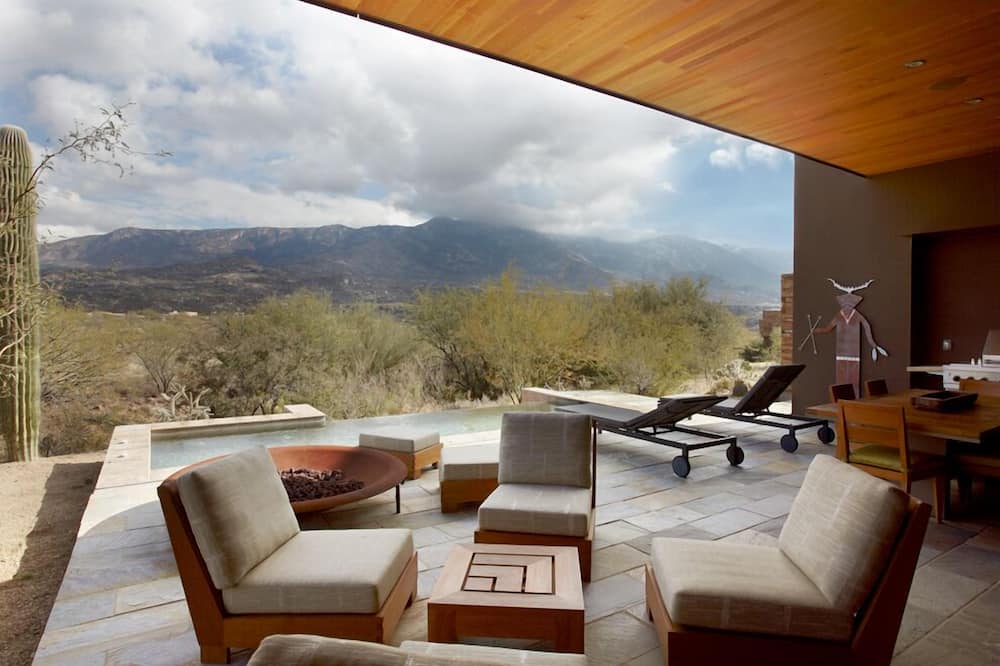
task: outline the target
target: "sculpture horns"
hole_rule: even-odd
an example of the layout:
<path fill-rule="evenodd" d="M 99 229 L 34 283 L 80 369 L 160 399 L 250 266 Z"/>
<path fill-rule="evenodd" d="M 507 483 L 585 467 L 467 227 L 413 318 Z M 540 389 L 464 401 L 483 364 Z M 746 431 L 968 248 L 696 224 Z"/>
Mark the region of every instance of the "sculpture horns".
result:
<path fill-rule="evenodd" d="M 838 289 L 848 294 L 852 294 L 856 291 L 861 290 L 871 285 L 874 281 L 874 279 L 871 279 L 861 285 L 850 287 L 845 286 L 841 285 L 831 278 L 827 279 Z"/>

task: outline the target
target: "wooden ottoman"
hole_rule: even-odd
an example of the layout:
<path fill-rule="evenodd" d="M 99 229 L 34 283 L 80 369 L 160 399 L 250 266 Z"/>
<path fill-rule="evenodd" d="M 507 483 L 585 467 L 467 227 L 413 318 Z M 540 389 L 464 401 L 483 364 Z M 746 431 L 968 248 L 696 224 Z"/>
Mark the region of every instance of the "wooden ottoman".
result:
<path fill-rule="evenodd" d="M 428 600 L 428 641 L 454 644 L 462 636 L 552 640 L 558 652 L 584 653 L 584 603 L 577 550 L 571 547 L 531 546 L 499 544 L 458 544 L 452 550 Z"/>
<path fill-rule="evenodd" d="M 498 486 L 498 470 L 499 442 L 492 442 L 466 446 L 450 446 L 441 450 L 439 472 L 441 507 L 441 512 L 453 512 L 458 510 L 462 503 L 481 502 Z"/>
<path fill-rule="evenodd" d="M 407 479 L 417 479 L 426 466 L 438 466 L 441 450 L 439 432 L 417 431 L 407 428 L 385 428 L 371 433 L 360 433 L 358 442 L 361 447 L 377 449 L 393 455 L 407 466 Z"/>

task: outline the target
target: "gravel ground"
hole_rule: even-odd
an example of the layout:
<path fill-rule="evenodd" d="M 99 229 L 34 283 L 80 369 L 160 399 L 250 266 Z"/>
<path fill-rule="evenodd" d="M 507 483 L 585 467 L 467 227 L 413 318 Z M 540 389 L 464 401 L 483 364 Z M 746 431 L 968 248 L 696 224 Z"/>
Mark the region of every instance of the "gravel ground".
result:
<path fill-rule="evenodd" d="M 0 464 L 0 619 L 0 664 L 13 666 L 30 663 L 55 598 L 71 553 L 83 511 L 96 482 L 105 453 L 94 452 L 47 458 L 35 462 Z"/>

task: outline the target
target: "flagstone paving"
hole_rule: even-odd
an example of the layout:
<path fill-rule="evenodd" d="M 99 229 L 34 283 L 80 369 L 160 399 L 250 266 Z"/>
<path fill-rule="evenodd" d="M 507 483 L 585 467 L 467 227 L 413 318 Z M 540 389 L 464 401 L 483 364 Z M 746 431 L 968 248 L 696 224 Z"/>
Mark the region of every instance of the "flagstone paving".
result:
<path fill-rule="evenodd" d="M 586 650 L 592 664 L 662 664 L 654 629 L 645 616 L 643 576 L 652 537 L 666 536 L 773 544 L 812 457 L 833 453 L 810 434 L 800 433 L 801 448 L 792 455 L 777 447 L 778 431 L 729 422 L 716 424 L 739 436 L 747 457 L 743 468 L 729 467 L 722 449 L 709 449 L 692 456 L 693 471 L 688 479 L 679 479 L 669 471 L 674 449 L 606 434 L 599 437 L 598 502 L 592 582 L 585 586 Z M 120 485 L 98 488 L 90 499 L 67 571 L 36 656 L 36 664 L 198 664 L 198 650 L 155 494 L 157 481 L 118 479 Z M 929 527 L 892 663 L 902 666 L 1000 663 L 1000 625 L 995 620 L 1000 610 L 1000 518 L 995 514 Z M 395 515 L 392 491 L 347 509 L 305 518 L 303 528 L 411 527 L 419 553 L 418 600 L 405 614 L 391 641 L 426 638 L 426 599 L 453 544 L 471 541 L 476 524 L 475 508 L 452 514 L 440 513 L 436 470 L 428 470 L 419 481 L 405 483 L 401 514 Z M 448 447 L 497 436 L 497 432 L 444 439 Z M 250 651 L 236 653 L 234 663 L 245 663 Z"/>

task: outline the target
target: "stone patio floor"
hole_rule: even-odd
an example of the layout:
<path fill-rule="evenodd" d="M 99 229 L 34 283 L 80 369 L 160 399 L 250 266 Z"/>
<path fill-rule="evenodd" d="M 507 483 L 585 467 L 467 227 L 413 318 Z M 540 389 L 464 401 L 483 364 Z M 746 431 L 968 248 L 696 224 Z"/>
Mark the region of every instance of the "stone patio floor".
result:
<path fill-rule="evenodd" d="M 692 455 L 693 470 L 687 479 L 676 478 L 669 468 L 675 449 L 605 434 L 599 442 L 596 540 L 592 583 L 585 585 L 587 655 L 593 664 L 662 664 L 655 630 L 645 617 L 643 571 L 653 536 L 670 536 L 763 543 L 775 540 L 810 461 L 816 455 L 833 453 L 810 433 L 800 433 L 801 447 L 791 455 L 776 445 L 781 431 L 712 419 L 712 429 L 738 434 L 747 458 L 740 469 L 728 466 L 722 446 Z M 65 577 L 36 655 L 36 664 L 199 664 L 197 646 L 155 492 L 157 481 L 98 489 L 91 497 Z M 892 663 L 902 666 L 1000 663 L 1000 515 L 991 514 L 929 527 Z M 453 543 L 470 542 L 477 522 L 475 508 L 448 515 L 440 512 L 436 470 L 427 470 L 420 479 L 403 485 L 403 512 L 396 516 L 392 491 L 351 508 L 307 519 L 304 528 L 411 527 L 419 555 L 419 599 L 405 614 L 391 642 L 426 638 L 426 600 Z M 458 446 L 499 437 L 497 431 L 445 438 L 445 446 Z M 237 652 L 233 663 L 245 663 L 250 651 Z"/>

